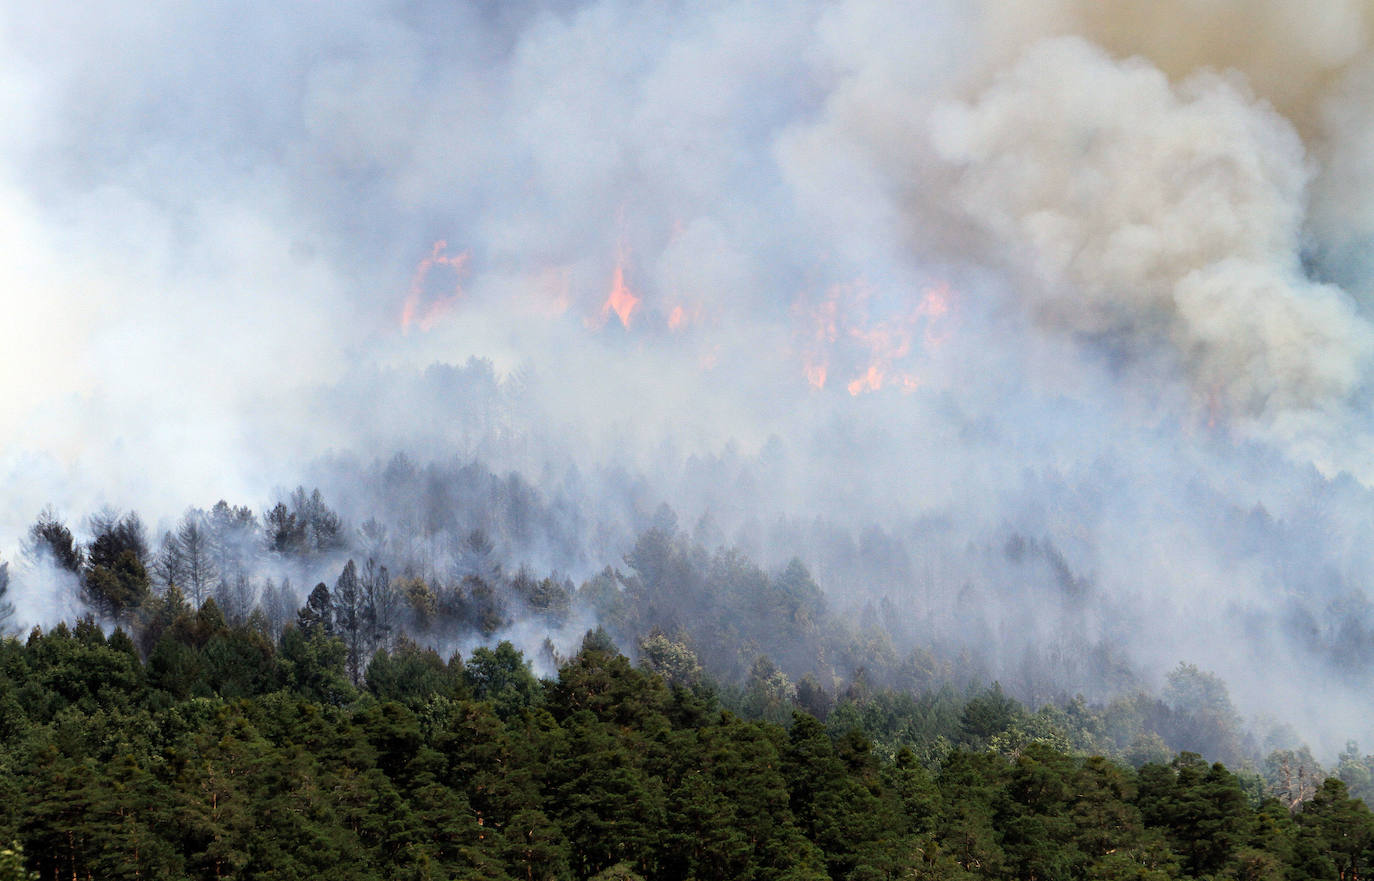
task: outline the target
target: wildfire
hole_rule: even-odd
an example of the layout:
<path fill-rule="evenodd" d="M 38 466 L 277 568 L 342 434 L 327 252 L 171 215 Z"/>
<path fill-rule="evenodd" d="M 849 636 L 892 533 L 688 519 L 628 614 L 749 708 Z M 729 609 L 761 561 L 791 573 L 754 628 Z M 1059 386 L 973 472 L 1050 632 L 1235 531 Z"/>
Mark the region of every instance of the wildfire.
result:
<path fill-rule="evenodd" d="M 828 290 L 825 298 L 813 308 L 808 309 L 805 302 L 798 303 L 794 310 L 807 326 L 805 333 L 806 338 L 804 371 L 808 382 L 816 389 L 824 389 L 828 378 L 829 366 L 828 353 L 836 341 L 838 334 L 839 299 L 847 292 L 847 286 L 834 286 Z"/>
<path fill-rule="evenodd" d="M 670 330 L 675 331 L 682 329 L 686 321 L 686 313 L 681 305 L 674 307 L 670 313 L 668 319 L 668 326 Z"/>
<path fill-rule="evenodd" d="M 847 389 L 850 395 L 856 396 L 867 391 L 876 391 L 882 387 L 884 378 L 882 370 L 875 364 L 869 366 L 865 373 L 848 384 Z"/>
<path fill-rule="evenodd" d="M 470 257 L 466 252 L 453 256 L 445 255 L 447 244 L 443 239 L 434 243 L 430 255 L 421 260 L 416 269 L 401 313 L 400 324 L 402 331 L 408 333 L 413 325 L 424 331 L 430 330 L 443 314 L 447 312 L 461 296 L 462 290 L 456 279 L 451 293 L 439 295 L 423 306 L 421 302 L 425 296 L 425 288 L 428 275 L 435 266 L 446 266 L 453 270 L 455 277 L 461 272 Z"/>
<path fill-rule="evenodd" d="M 641 301 L 629 288 L 625 281 L 625 260 L 623 253 L 617 259 L 611 292 L 602 308 L 601 314 L 603 323 L 613 311 L 619 319 L 623 327 L 629 328 L 632 314 Z"/>
<path fill-rule="evenodd" d="M 925 290 L 920 300 L 906 312 L 880 319 L 870 317 L 872 292 L 862 281 L 832 286 L 819 303 L 808 309 L 804 304 L 799 308 L 805 323 L 804 374 L 808 383 L 818 389 L 824 388 L 830 372 L 832 357 L 839 351 L 842 362 L 858 362 L 866 365 L 844 385 L 849 394 L 856 396 L 877 391 L 885 387 L 896 387 L 907 394 L 920 387 L 920 377 L 902 366 L 913 354 L 915 340 L 922 337 L 929 348 L 938 347 L 949 335 L 943 321 L 950 309 L 948 286 L 942 284 Z"/>

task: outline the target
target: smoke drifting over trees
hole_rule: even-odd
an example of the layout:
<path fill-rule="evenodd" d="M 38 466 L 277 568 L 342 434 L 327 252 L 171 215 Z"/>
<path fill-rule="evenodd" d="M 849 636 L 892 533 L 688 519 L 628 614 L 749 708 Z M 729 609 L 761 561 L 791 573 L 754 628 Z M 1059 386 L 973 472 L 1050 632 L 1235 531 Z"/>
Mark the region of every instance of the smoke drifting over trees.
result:
<path fill-rule="evenodd" d="M 437 623 L 458 616 L 486 636 L 525 620 L 531 637 L 612 619 L 622 592 L 644 589 L 665 620 L 749 620 L 732 653 L 824 608 L 906 652 L 923 646 L 1027 697 L 1164 687 L 1181 661 L 1220 675 L 1241 714 L 1291 723 L 1328 753 L 1368 730 L 1374 552 L 1370 401 L 1374 122 L 1374 4 L 1273 2 L 802 2 L 771 9 L 721 2 L 681 7 L 603 0 L 584 3 L 200 6 L 194 11 L 97 5 L 76 16 L 42 3 L 0 12 L 0 281 L 6 316 L 0 324 L 0 558 L 8 561 L 11 626 L 69 616 L 82 600 L 112 620 L 166 582 L 233 619 L 259 607 L 278 633 L 323 582 L 337 627 L 340 570 L 354 558 L 357 602 L 385 601 L 355 622 L 360 648 L 406 629 L 444 640 Z M 767 610 L 693 605 L 751 577 Z M 565 580 L 607 602 L 560 605 Z"/>

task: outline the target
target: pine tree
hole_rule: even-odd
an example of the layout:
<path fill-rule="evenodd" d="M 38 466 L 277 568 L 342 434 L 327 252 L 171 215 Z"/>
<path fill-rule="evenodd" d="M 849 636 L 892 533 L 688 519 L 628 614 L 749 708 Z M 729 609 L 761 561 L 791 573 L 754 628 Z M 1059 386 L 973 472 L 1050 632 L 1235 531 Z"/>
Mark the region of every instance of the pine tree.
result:
<path fill-rule="evenodd" d="M 335 631 L 343 640 L 346 650 L 346 669 L 351 680 L 356 686 L 361 682 L 362 662 L 365 652 L 363 644 L 365 633 L 365 620 L 363 592 L 354 561 L 349 559 L 337 580 L 332 594 Z"/>
<path fill-rule="evenodd" d="M 36 564 L 47 564 L 75 575 L 80 573 L 84 564 L 84 556 L 71 531 L 57 516 L 51 508 L 45 508 L 29 531 L 28 539 L 25 544 L 25 554 Z"/>
<path fill-rule="evenodd" d="M 204 525 L 208 540 L 209 560 L 217 577 L 232 578 L 249 575 L 261 549 L 262 539 L 258 520 L 251 509 L 245 506 L 232 506 L 220 499 L 206 516 Z"/>
<path fill-rule="evenodd" d="M 136 513 L 130 512 L 120 516 L 111 511 L 104 511 L 91 518 L 92 531 L 95 536 L 88 550 L 81 594 L 83 601 L 103 619 L 119 623 L 141 604 L 150 591 L 151 583 L 145 564 L 148 554 L 147 542 L 141 520 Z"/>
<path fill-rule="evenodd" d="M 7 599 L 10 583 L 9 562 L 0 560 L 0 636 L 5 635 L 9 627 L 9 622 L 15 612 L 15 608 L 12 602 Z"/>
<path fill-rule="evenodd" d="M 389 648 L 395 636 L 399 623 L 400 600 L 391 583 L 389 572 L 385 566 L 379 566 L 369 557 L 364 567 L 360 582 L 362 594 L 362 621 L 364 633 L 364 653 L 368 654 L 379 649 Z"/>
<path fill-rule="evenodd" d="M 326 584 L 320 581 L 308 596 L 305 606 L 297 611 L 296 627 L 305 637 L 312 638 L 319 636 L 331 636 L 335 633 L 333 609 L 333 599 Z"/>

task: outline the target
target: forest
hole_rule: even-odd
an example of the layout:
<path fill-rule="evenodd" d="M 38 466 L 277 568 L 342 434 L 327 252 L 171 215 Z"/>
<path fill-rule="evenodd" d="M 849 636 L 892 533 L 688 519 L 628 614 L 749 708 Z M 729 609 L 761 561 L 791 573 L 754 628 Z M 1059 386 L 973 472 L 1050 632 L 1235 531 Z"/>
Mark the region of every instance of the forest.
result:
<path fill-rule="evenodd" d="M 802 0 L 795 2 L 253 0 L 238 4 L 6 3 L 0 11 L 0 878 L 749 879 L 1362 879 L 1374 850 L 1374 249 L 1374 0 Z"/>
<path fill-rule="evenodd" d="M 27 578 L 69 593 L 72 619 L 0 641 L 0 842 L 15 842 L 0 870 L 14 877 L 307 878 L 328 871 L 355 878 L 838 878 L 1358 878 L 1374 855 L 1374 760 L 1351 742 L 1328 772 L 1302 744 L 1244 723 L 1218 676 L 1181 662 L 1160 694 L 1126 688 L 1107 701 L 1066 694 L 1029 704 L 990 679 L 977 657 L 935 644 L 898 651 L 890 608 L 867 606 L 857 619 L 832 604 L 800 558 L 769 573 L 736 546 L 705 547 L 706 526 L 685 534 L 666 505 L 652 511 L 623 561 L 582 580 L 508 563 L 510 550 L 551 544 L 555 524 L 579 518 L 513 477 L 501 478 L 476 465 L 422 472 L 398 458 L 384 470 L 412 510 L 385 507 L 353 527 L 315 490 L 299 487 L 260 513 L 224 502 L 188 512 L 156 540 L 136 512 L 102 511 L 85 520 L 86 540 L 49 508 L 28 529 L 18 567 L 0 563 L 0 618 L 16 618 L 5 594 Z M 1114 660 L 1102 650 L 1087 661 L 1109 669 Z"/>
<path fill-rule="evenodd" d="M 17 843 L 0 864 L 3 878 L 130 878 L 567 879 L 846 879 L 1359 878 L 1374 855 L 1374 816 L 1337 776 L 1318 782 L 1298 805 L 1264 792 L 1257 780 L 1188 752 L 1138 766 L 1068 751 L 1050 735 L 1024 739 L 1025 711 L 994 689 L 964 700 L 924 702 L 921 710 L 947 719 L 955 742 L 936 759 L 905 746 L 889 755 L 838 710 L 825 723 L 793 703 L 785 722 L 761 719 L 749 696 L 730 695 L 701 678 L 689 686 L 630 663 L 601 631 L 592 631 L 554 677 L 540 681 L 510 642 L 445 659 L 404 639 L 374 654 L 355 685 L 337 619 L 325 608 L 303 608 L 275 645 L 259 623 L 230 625 L 211 598 L 195 612 L 174 598 L 160 610 L 157 640 L 147 656 L 123 628 L 107 636 L 90 619 L 0 644 L 0 835 Z"/>

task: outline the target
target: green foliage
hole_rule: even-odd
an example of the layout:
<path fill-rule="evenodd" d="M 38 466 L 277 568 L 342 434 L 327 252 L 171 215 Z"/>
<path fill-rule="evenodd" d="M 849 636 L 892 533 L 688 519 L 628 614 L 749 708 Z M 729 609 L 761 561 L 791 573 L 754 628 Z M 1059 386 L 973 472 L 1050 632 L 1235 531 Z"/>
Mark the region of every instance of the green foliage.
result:
<path fill-rule="evenodd" d="M 25 865 L 22 847 L 15 845 L 11 847 L 0 847 L 0 881 L 38 881 L 38 875 L 27 870 Z"/>
<path fill-rule="evenodd" d="M 463 664 L 456 655 L 447 665 L 433 649 L 422 648 L 404 637 L 392 653 L 381 649 L 375 653 L 366 670 L 364 678 L 368 691 L 380 699 L 400 702 L 414 709 L 420 708 L 434 696 L 467 697 L 468 691 L 463 675 Z"/>
<path fill-rule="evenodd" d="M 1183 667 L 1168 705 L 1139 696 L 1098 708 L 1079 700 L 1030 712 L 996 686 L 960 693 L 947 686 L 918 696 L 877 686 L 864 674 L 833 695 L 835 678 L 806 677 L 812 703 L 832 699 L 825 721 L 798 710 L 802 696 L 781 664 L 757 655 L 743 687 L 718 700 L 686 639 L 643 639 L 637 669 L 598 628 L 546 683 L 511 642 L 475 649 L 466 664 L 405 639 L 373 653 L 357 689 L 348 677 L 348 645 L 335 626 L 340 591 L 322 590 L 274 645 L 264 626 L 231 625 L 212 599 L 193 611 L 174 586 L 144 603 L 134 633 L 104 632 L 91 618 L 0 644 L 0 840 L 17 840 L 23 853 L 0 853 L 0 874 L 17 877 L 310 879 L 634 879 L 960 879 L 1356 879 L 1367 875 L 1374 848 L 1374 817 L 1342 779 L 1326 778 L 1307 793 L 1278 785 L 1288 771 L 1309 780 L 1320 771 L 1301 750 L 1274 753 L 1267 799 L 1260 779 L 1188 753 L 1134 768 L 1084 750 L 1159 752 L 1162 740 L 1128 736 L 1148 718 L 1218 717 L 1221 696 L 1207 676 Z M 773 595 L 769 579 L 731 556 L 712 561 L 716 577 L 732 572 L 755 598 Z M 1358 783 L 1369 765 L 1353 744 L 1342 754 L 1340 772 Z M 791 566 L 777 582 L 805 600 L 807 580 Z M 670 541 L 657 545 L 670 569 L 678 552 Z"/>
<path fill-rule="evenodd" d="M 108 564 L 93 564 L 82 581 L 82 598 L 102 619 L 115 622 L 126 620 L 131 612 L 142 603 L 149 593 L 151 582 L 143 563 L 132 550 L 123 550 Z"/>
<path fill-rule="evenodd" d="M 528 663 L 509 641 L 502 641 L 494 650 L 480 647 L 474 651 L 463 672 L 465 681 L 475 699 L 490 701 L 501 718 L 508 718 L 535 704 L 540 694 L 539 684 Z"/>
<path fill-rule="evenodd" d="M 279 668 L 282 679 L 291 690 L 311 700 L 325 704 L 340 705 L 351 699 L 354 692 L 346 673 L 347 650 L 342 640 L 318 632 L 310 636 L 296 628 L 288 628 L 282 635 L 279 653 Z"/>
<path fill-rule="evenodd" d="M 13 603 L 6 599 L 10 586 L 10 574 L 8 562 L 0 560 L 0 636 L 6 635 L 9 627 L 9 622 L 15 611 Z"/>
<path fill-rule="evenodd" d="M 696 654 L 684 643 L 673 641 L 661 633 L 655 633 L 639 641 L 638 645 L 641 667 L 661 677 L 671 685 L 693 687 L 701 684 L 703 672 Z"/>
<path fill-rule="evenodd" d="M 27 554 L 37 562 L 49 564 L 74 575 L 80 573 L 85 561 L 84 555 L 70 530 L 57 516 L 51 508 L 45 508 L 30 528 L 26 545 Z"/>

